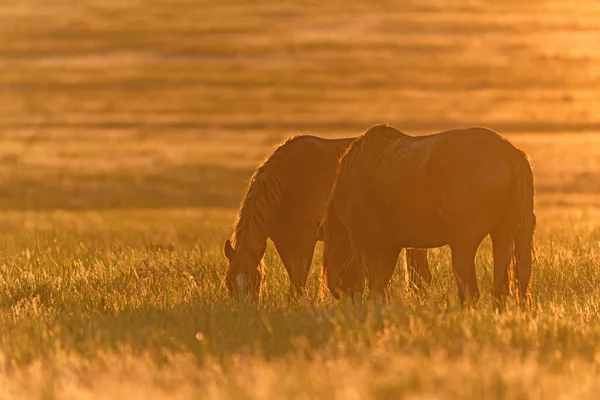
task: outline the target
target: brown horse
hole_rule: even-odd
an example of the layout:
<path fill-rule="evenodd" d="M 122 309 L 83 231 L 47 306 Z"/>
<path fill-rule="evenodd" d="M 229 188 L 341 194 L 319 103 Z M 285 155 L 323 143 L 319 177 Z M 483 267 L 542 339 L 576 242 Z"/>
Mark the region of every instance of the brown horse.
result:
<path fill-rule="evenodd" d="M 292 296 L 303 294 L 318 236 L 318 228 L 325 209 L 325 204 L 334 181 L 339 159 L 355 138 L 327 139 L 303 135 L 290 138 L 277 148 L 275 152 L 258 167 L 251 179 L 244 199 L 237 215 L 231 240 L 225 241 L 223 250 L 229 264 L 226 276 L 226 284 L 232 296 L 249 295 L 255 299 L 259 296 L 262 277 L 261 261 L 265 251 L 268 237 L 272 239 L 285 267 L 291 282 L 290 292 Z M 423 281 L 429 282 L 431 278 L 428 267 L 426 249 L 407 256 L 410 270 L 417 269 L 411 276 L 423 276 Z M 421 280 L 414 282 L 418 286 Z"/>
<path fill-rule="evenodd" d="M 363 273 L 368 277 L 370 296 L 385 295 L 399 250 L 404 247 L 432 248 L 449 245 L 452 252 L 452 266 L 455 274 L 461 305 L 468 299 L 476 301 L 479 297 L 474 260 L 479 244 L 490 233 L 493 244 L 494 280 L 492 293 L 496 305 L 500 305 L 509 293 L 509 269 L 514 252 L 518 293 L 523 305 L 529 302 L 528 286 L 530 280 L 535 226 L 533 173 L 526 154 L 495 132 L 484 128 L 461 129 L 414 138 L 386 125 L 376 125 L 354 141 L 341 160 L 336 179 L 326 206 L 323 229 L 325 245 L 323 258 L 325 274 L 339 277 L 328 282 L 330 291 L 335 292 L 349 288 L 360 291 Z"/>

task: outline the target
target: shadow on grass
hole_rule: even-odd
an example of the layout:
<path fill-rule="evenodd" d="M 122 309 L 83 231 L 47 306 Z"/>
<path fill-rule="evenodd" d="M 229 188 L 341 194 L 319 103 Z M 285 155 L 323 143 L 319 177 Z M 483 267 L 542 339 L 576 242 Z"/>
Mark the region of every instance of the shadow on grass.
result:
<path fill-rule="evenodd" d="M 115 313 L 100 310 L 77 312 L 77 306 L 69 313 L 51 313 L 42 318 L 32 317 L 6 327 L 3 336 L 3 355 L 7 361 L 22 364 L 52 355 L 56 349 L 92 359 L 106 352 L 126 350 L 135 354 L 149 354 L 158 362 L 165 361 L 169 355 L 177 353 L 192 354 L 200 364 L 208 357 L 222 359 L 242 354 L 259 355 L 268 359 L 302 351 L 310 352 L 329 343 L 336 326 L 327 311 L 308 307 L 294 309 L 282 308 L 264 310 L 251 305 L 244 306 L 229 304 L 215 305 L 208 307 L 202 302 L 193 303 L 167 308 L 145 305 L 138 308 L 126 309 Z"/>

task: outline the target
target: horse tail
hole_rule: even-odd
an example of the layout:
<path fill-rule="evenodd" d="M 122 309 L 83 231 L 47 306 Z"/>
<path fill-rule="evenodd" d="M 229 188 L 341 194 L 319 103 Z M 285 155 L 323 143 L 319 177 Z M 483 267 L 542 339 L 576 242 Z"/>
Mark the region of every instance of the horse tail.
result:
<path fill-rule="evenodd" d="M 517 298 L 522 307 L 528 307 L 531 301 L 530 294 L 528 290 L 531 276 L 532 264 L 535 257 L 534 239 L 533 237 L 536 224 L 536 217 L 534 211 L 534 178 L 532 169 L 527 155 L 523 152 L 519 150 L 519 154 L 513 160 L 513 186 L 511 206 L 514 220 L 513 231 L 514 257 L 515 273 L 518 285 Z"/>

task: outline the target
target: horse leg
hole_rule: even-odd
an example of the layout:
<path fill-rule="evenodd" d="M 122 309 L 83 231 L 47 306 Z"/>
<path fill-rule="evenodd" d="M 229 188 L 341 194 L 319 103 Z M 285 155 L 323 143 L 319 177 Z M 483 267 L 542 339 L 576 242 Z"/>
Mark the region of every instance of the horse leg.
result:
<path fill-rule="evenodd" d="M 342 271 L 337 278 L 336 284 L 343 294 L 351 298 L 354 303 L 358 302 L 361 299 L 364 292 L 366 276 L 365 275 L 365 271 L 362 265 L 358 263 L 350 263 L 347 268 Z"/>
<path fill-rule="evenodd" d="M 406 258 L 409 281 L 409 287 L 415 289 L 419 292 L 423 290 L 427 286 L 431 284 L 432 276 L 428 262 L 427 253 L 427 249 L 410 249 L 406 248 Z"/>
<path fill-rule="evenodd" d="M 492 293 L 493 302 L 495 307 L 498 308 L 502 307 L 505 303 L 509 293 L 509 271 L 512 255 L 512 238 L 508 230 L 502 227 L 499 227 L 490 233 L 493 247 L 494 277 Z"/>
<path fill-rule="evenodd" d="M 516 277 L 519 289 L 519 302 L 522 309 L 528 309 L 531 305 L 531 301 L 529 289 L 529 285 L 531 277 L 533 258 L 532 249 L 533 245 L 533 228 L 527 229 L 518 226 L 514 236 L 515 254 L 516 261 L 515 266 Z"/>
<path fill-rule="evenodd" d="M 353 249 L 366 273 L 369 287 L 368 299 L 376 299 L 381 298 L 387 301 L 387 296 L 386 292 L 397 262 L 399 250 L 392 248 L 381 248 L 370 246 L 355 246 L 353 242 Z"/>
<path fill-rule="evenodd" d="M 316 243 L 316 237 L 311 239 L 307 237 L 296 236 L 293 243 L 292 240 L 275 242 L 276 248 L 281 258 L 290 279 L 290 286 L 289 297 L 291 301 L 305 295 L 305 288 L 312 261 L 314 250 Z"/>
<path fill-rule="evenodd" d="M 474 259 L 478 245 L 466 244 L 462 243 L 460 244 L 451 245 L 452 255 L 452 265 L 457 283 L 460 303 L 463 307 L 468 302 L 477 302 L 480 295 L 477 283 Z"/>

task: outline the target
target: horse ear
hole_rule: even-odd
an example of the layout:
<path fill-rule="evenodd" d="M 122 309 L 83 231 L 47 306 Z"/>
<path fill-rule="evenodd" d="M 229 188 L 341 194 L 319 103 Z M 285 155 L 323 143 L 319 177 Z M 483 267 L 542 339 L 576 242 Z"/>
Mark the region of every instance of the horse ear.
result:
<path fill-rule="evenodd" d="M 227 259 L 231 261 L 235 256 L 236 253 L 233 247 L 232 246 L 231 241 L 228 239 L 227 239 L 224 244 L 223 251 L 224 254 Z"/>
<path fill-rule="evenodd" d="M 317 240 L 322 241 L 326 240 L 325 239 L 325 229 L 324 224 L 317 221 L 318 226 L 317 235 Z"/>

